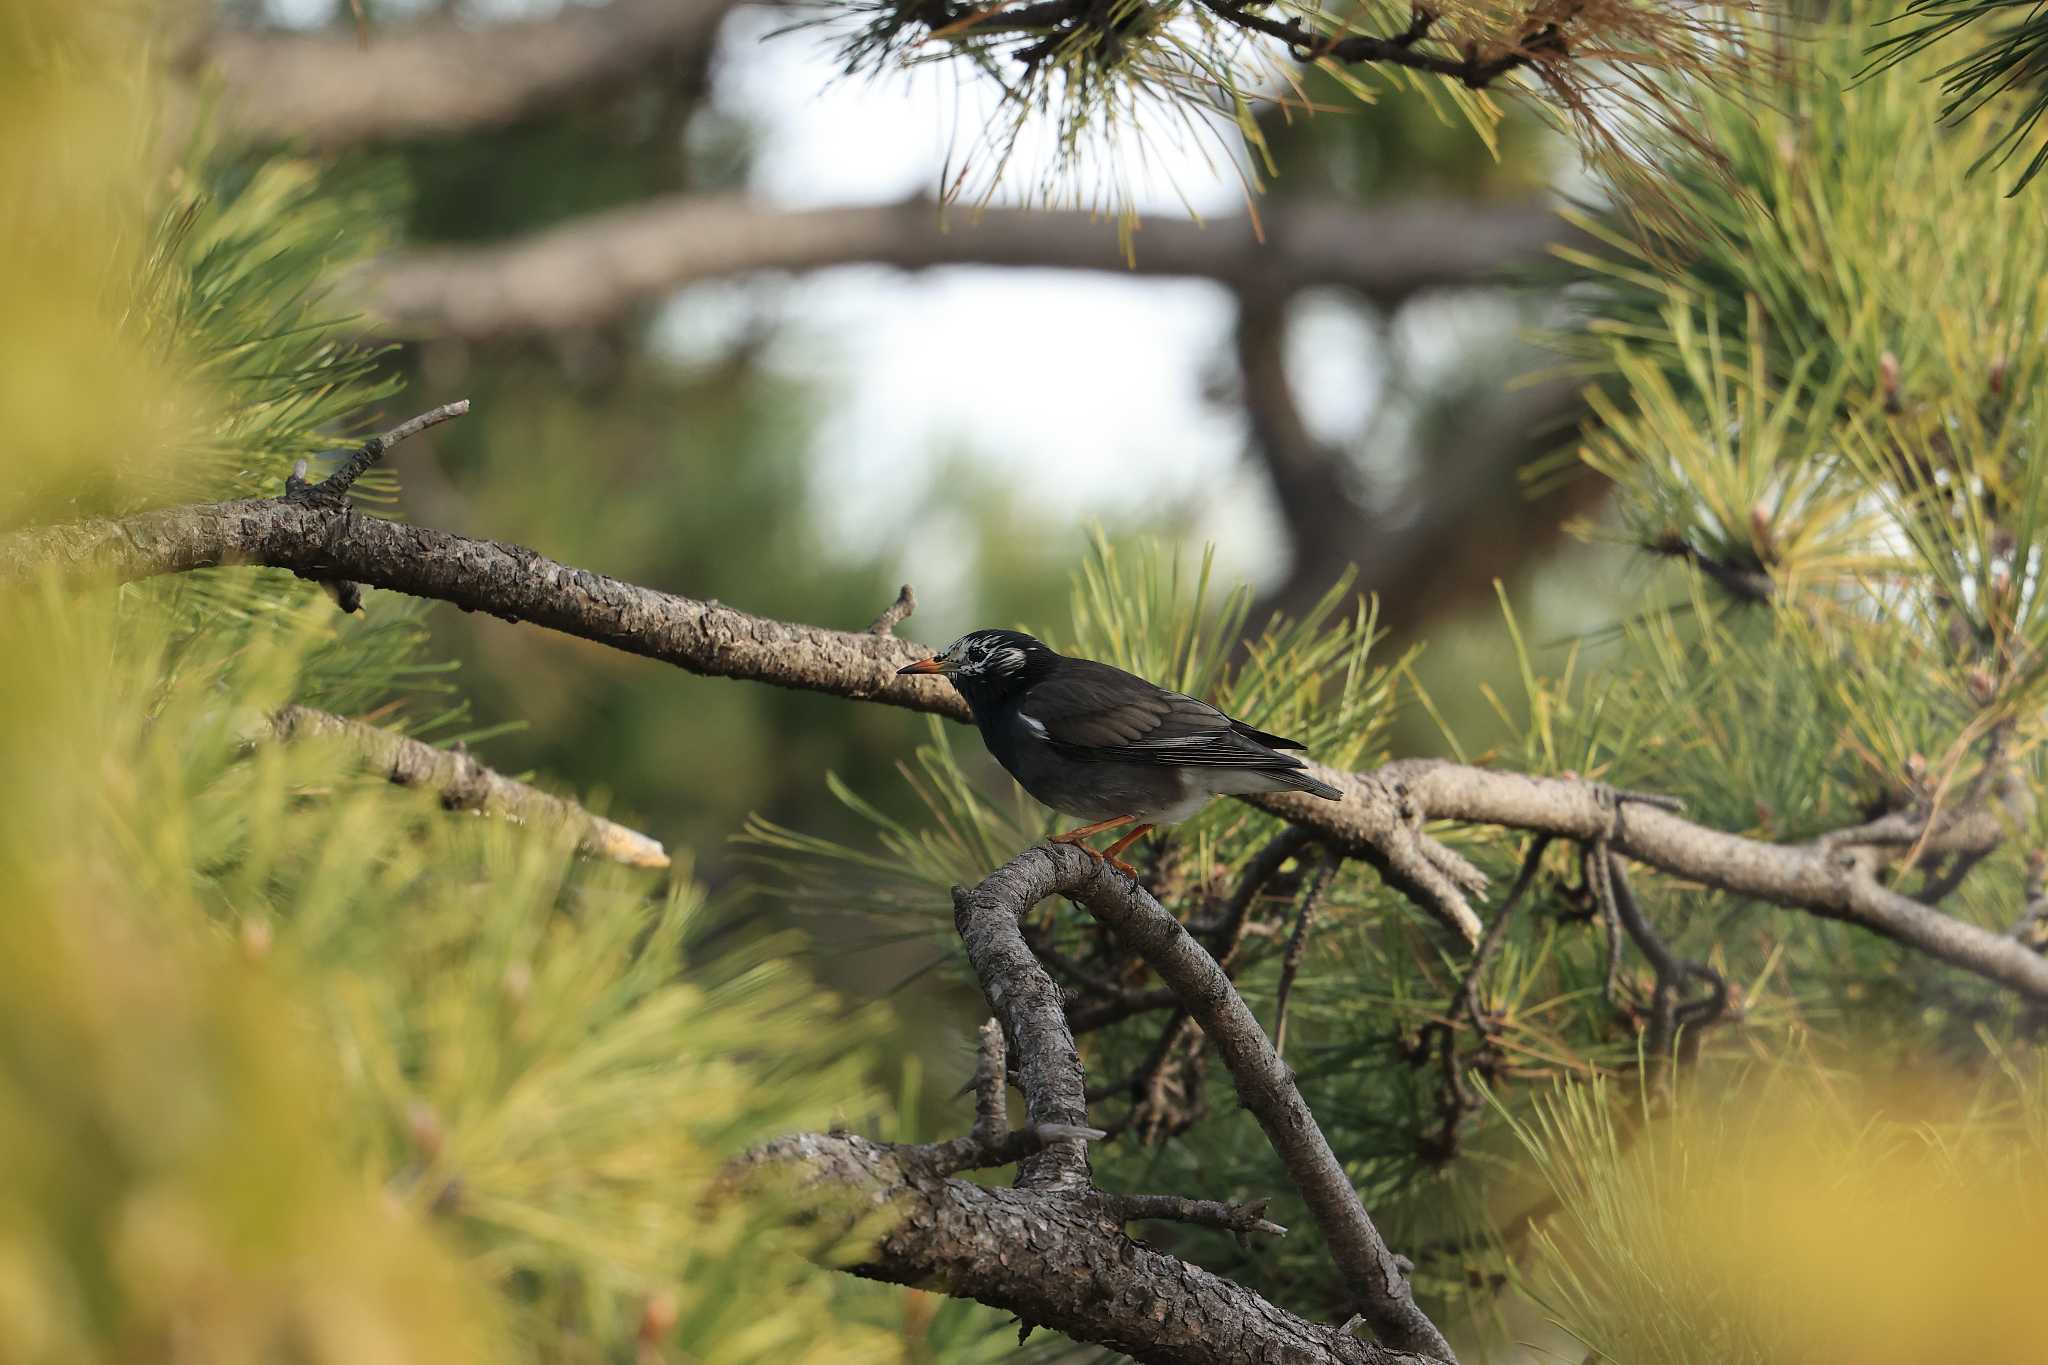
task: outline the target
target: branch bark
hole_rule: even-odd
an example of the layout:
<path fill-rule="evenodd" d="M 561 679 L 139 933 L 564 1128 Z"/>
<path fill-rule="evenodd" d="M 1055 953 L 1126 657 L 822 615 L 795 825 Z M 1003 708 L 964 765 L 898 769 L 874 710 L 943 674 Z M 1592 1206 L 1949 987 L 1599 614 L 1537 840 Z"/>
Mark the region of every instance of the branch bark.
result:
<path fill-rule="evenodd" d="M 354 32 L 216 31 L 203 40 L 194 57 L 217 72 L 227 87 L 226 113 L 240 131 L 262 138 L 300 141 L 327 152 L 365 143 L 462 134 L 507 125 L 592 94 L 616 89 L 629 78 L 708 46 L 735 0 L 614 0 L 603 7 L 568 6 L 556 17 L 467 28 L 449 22 L 373 27 L 364 41 Z"/>
<path fill-rule="evenodd" d="M 1243 1286 L 1128 1238 L 1099 1200 L 1042 1190 L 1005 1189 L 931 1176 L 900 1149 L 847 1134 L 803 1134 L 771 1142 L 749 1158 L 753 1171 L 788 1175 L 802 1181 L 801 1194 L 821 1216 L 843 1211 L 849 1198 L 863 1211 L 888 1208 L 895 1221 L 853 1273 L 874 1279 L 936 1290 L 1014 1312 L 1026 1324 L 1046 1326 L 1156 1365 L 1434 1365 L 1427 1357 L 1387 1349 L 1287 1312 Z"/>
<path fill-rule="evenodd" d="M 324 740 L 345 745 L 395 785 L 436 791 L 447 810 L 476 812 L 543 829 L 573 832 L 578 850 L 586 855 L 643 868 L 664 869 L 672 865 L 660 841 L 594 814 L 574 803 L 505 776 L 460 751 L 440 748 L 384 729 L 312 708 L 290 704 L 271 716 L 271 731 L 282 741 Z"/>
<path fill-rule="evenodd" d="M 316 578 L 344 578 L 549 627 L 709 676 L 738 677 L 966 720 L 967 706 L 941 679 L 895 676 L 894 669 L 931 651 L 895 637 L 829 630 L 749 615 L 725 606 L 663 593 L 560 564 L 525 548 L 396 523 L 302 500 L 249 500 L 165 509 L 117 521 L 93 521 L 0 534 L 0 588 L 49 572 L 113 582 L 234 563 L 271 565 Z M 1600 837 L 1634 861 L 1698 884 L 1852 923 L 2037 999 L 2048 999 L 2048 961 L 2007 936 L 1958 919 L 1883 886 L 1876 875 L 1897 848 L 1770 844 L 1698 826 L 1675 813 L 1637 802 L 1618 807 L 1610 790 L 1584 780 L 1538 777 L 1434 761 L 1401 761 L 1371 773 L 1348 773 L 1311 764 L 1311 773 L 1346 793 L 1339 803 L 1290 792 L 1245 799 L 1316 834 L 1336 852 L 1370 860 L 1450 922 L 1469 915 L 1470 867 L 1422 832 L 1427 819 L 1480 823 L 1585 841 Z M 1993 812 L 1942 833 L 1943 851 L 1964 852 L 1963 829 L 1993 847 L 2019 811 Z"/>
<path fill-rule="evenodd" d="M 1454 1357 L 1439 1331 L 1414 1303 L 1405 1271 L 1380 1234 L 1261 1026 L 1215 959 L 1142 886 L 1071 846 L 1049 845 L 1026 850 L 999 872 L 1013 914 L 1020 916 L 1048 894 L 1064 894 L 1076 900 L 1149 964 L 1207 1035 L 1234 1077 L 1240 1102 L 1253 1113 L 1323 1233 L 1342 1280 L 1381 1342 L 1448 1361 Z"/>
<path fill-rule="evenodd" d="M 756 271 L 803 271 L 864 262 L 910 269 L 957 265 L 1082 269 L 1152 277 L 1197 277 L 1264 293 L 1324 284 L 1353 290 L 1386 307 L 1429 289 L 1483 285 L 1508 267 L 1537 260 L 1554 241 L 1585 244 L 1579 231 L 1536 202 L 1476 211 L 1470 204 L 1420 202 L 1377 209 L 1311 203 L 1275 203 L 1264 209 L 1259 226 L 1243 216 L 1198 223 L 1161 219 L 1143 225 L 1133 258 L 1126 259 L 1108 223 L 1079 211 L 992 210 L 946 214 L 929 201 L 809 210 L 777 210 L 735 195 L 679 194 L 581 218 L 498 246 L 414 250 L 372 262 L 349 280 L 363 306 L 390 331 L 476 340 L 600 325 L 690 283 Z"/>
<path fill-rule="evenodd" d="M 799 1195 L 816 1216 L 835 1216 L 849 1226 L 868 1208 L 887 1207 L 895 1221 L 856 1274 L 931 1287 L 1011 1310 L 1027 1325 L 1047 1325 L 1149 1362 L 1453 1362 L 1448 1345 L 1410 1299 L 1403 1268 L 1384 1246 L 1287 1073 L 1219 966 L 1149 894 L 1071 845 L 1030 848 L 974 887 L 954 890 L 955 926 L 1001 1032 L 983 1036 L 977 1070 L 976 1136 L 1002 1123 L 1000 1068 L 1012 1053 L 1031 1119 L 1063 1126 L 1085 1122 L 1085 1076 L 1057 989 L 1028 949 L 1020 923 L 1047 895 L 1065 894 L 1081 902 L 1147 958 L 1212 1035 L 1329 1241 L 1342 1273 L 1386 1347 L 1360 1342 L 1347 1330 L 1298 1319 L 1241 1286 L 1127 1239 L 1120 1225 L 1131 1218 L 1174 1218 L 1247 1233 L 1285 1233 L 1263 1217 L 1264 1202 L 1234 1204 L 1176 1196 L 1106 1193 L 1094 1188 L 1081 1144 L 1054 1142 L 1023 1164 L 1014 1189 L 997 1190 L 946 1178 L 959 1142 L 897 1147 L 843 1134 L 793 1136 L 751 1153 L 748 1170 L 799 1174 Z"/>
<path fill-rule="evenodd" d="M 1027 1123 L 1086 1127 L 1088 1120 L 1082 1064 L 1064 1015 L 1061 992 L 1027 947 L 1020 926 L 1021 915 L 1047 893 L 1027 894 L 1030 888 L 1014 860 L 973 889 L 954 889 L 954 923 L 987 1001 L 1003 1025 L 1008 1054 L 1015 1058 L 1026 1102 Z M 1067 1191 L 1089 1187 L 1089 1168 L 1085 1142 L 1073 1140 L 1054 1143 L 1019 1166 L 1018 1188 Z"/>

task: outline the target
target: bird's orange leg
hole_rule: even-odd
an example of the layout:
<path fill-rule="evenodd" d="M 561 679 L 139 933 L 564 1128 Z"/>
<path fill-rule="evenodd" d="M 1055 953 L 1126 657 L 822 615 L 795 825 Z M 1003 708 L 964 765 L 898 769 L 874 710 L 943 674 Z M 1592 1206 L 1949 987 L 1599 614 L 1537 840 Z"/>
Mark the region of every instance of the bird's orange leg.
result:
<path fill-rule="evenodd" d="M 1119 838 L 1108 848 L 1102 851 L 1101 857 L 1119 871 L 1136 880 L 1138 875 L 1135 868 L 1121 860 L 1118 855 L 1155 827 L 1151 823 L 1144 823 L 1139 825 Z"/>
<path fill-rule="evenodd" d="M 1099 861 L 1104 855 L 1084 842 L 1089 836 L 1127 824 L 1137 818 L 1132 814 L 1094 823 L 1052 836 L 1048 842 L 1058 844 L 1062 843 L 1075 845 Z"/>

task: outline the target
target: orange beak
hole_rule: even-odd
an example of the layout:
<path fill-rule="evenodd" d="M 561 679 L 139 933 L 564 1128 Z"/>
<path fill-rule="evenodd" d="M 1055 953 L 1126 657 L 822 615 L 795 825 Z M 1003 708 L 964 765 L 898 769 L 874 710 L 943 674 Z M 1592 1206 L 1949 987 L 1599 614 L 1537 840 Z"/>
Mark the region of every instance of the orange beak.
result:
<path fill-rule="evenodd" d="M 928 657 L 909 664 L 898 670 L 898 676 L 917 674 L 941 674 L 948 671 L 938 657 Z"/>

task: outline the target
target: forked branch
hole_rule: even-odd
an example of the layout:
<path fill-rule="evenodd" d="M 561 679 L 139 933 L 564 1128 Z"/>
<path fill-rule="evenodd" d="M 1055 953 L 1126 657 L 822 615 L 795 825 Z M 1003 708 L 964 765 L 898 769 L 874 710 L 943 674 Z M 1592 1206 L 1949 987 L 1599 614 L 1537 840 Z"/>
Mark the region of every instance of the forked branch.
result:
<path fill-rule="evenodd" d="M 853 1224 L 866 1210 L 886 1205 L 896 1216 L 856 1274 L 936 1289 L 1014 1311 L 1026 1325 L 1046 1325 L 1145 1361 L 1224 1365 L 1267 1359 L 1352 1363 L 1452 1362 L 1449 1348 L 1408 1294 L 1403 1263 L 1387 1251 L 1292 1082 L 1219 966 L 1149 894 L 1076 849 L 1066 845 L 1028 849 L 973 888 L 955 888 L 955 926 L 995 1018 L 982 1032 L 976 1071 L 975 1129 L 964 1139 L 920 1146 L 884 1144 L 845 1134 L 803 1134 L 772 1142 L 746 1159 L 747 1173 L 793 1181 L 800 1207 Z M 1128 1194 L 1099 1191 L 1090 1176 L 1083 1138 L 1085 1075 L 1057 990 L 1024 941 L 1020 921 L 1041 899 L 1065 893 L 1086 906 L 1143 954 L 1212 1036 L 1331 1244 L 1348 1285 L 1385 1346 L 1360 1341 L 1344 1326 L 1312 1323 L 1266 1301 L 1248 1289 L 1127 1238 L 1124 1221 L 1173 1219 L 1250 1235 L 1283 1236 L 1286 1229 L 1264 1217 L 1265 1200 L 1235 1203 L 1169 1194 Z M 999 1149 L 989 1135 L 1006 1124 L 1003 1081 L 1012 1054 L 1032 1127 L 1052 1137 L 1022 1163 L 1014 1189 L 994 1189 L 947 1177 Z"/>

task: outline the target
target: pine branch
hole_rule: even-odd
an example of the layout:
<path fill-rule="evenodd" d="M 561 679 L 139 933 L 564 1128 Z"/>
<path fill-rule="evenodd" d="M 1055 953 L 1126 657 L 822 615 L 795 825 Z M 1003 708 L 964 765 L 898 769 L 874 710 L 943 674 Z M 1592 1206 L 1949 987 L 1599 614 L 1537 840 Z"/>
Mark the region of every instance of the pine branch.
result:
<path fill-rule="evenodd" d="M 1217 964 L 1148 893 L 1076 848 L 1063 845 L 1029 849 L 972 888 L 954 888 L 955 928 L 995 1018 L 982 1031 L 976 1071 L 976 1120 L 969 1136 L 948 1143 L 899 1147 L 840 1133 L 798 1135 L 774 1141 L 744 1158 L 737 1176 L 796 1175 L 796 1200 L 814 1216 L 855 1220 L 866 1210 L 886 1206 L 894 1218 L 857 1274 L 935 1289 L 1014 1311 L 1026 1326 L 1046 1325 L 1147 1361 L 1226 1365 L 1263 1359 L 1456 1365 L 1441 1336 L 1409 1298 L 1404 1263 L 1387 1251 L 1285 1070 Z M 1127 1218 L 1172 1218 L 1248 1234 L 1284 1235 L 1285 1229 L 1263 1218 L 1264 1203 L 1236 1204 L 1178 1196 L 1106 1193 L 1093 1186 L 1083 1141 L 1085 1074 L 1055 986 L 1025 942 L 1020 923 L 1035 904 L 1056 893 L 1080 902 L 1144 956 L 1214 1039 L 1335 1251 L 1339 1266 L 1383 1342 L 1427 1355 L 1401 1354 L 1291 1315 L 1245 1288 L 1134 1242 L 1121 1231 Z M 1006 1122 L 1002 1079 L 1011 1053 L 1032 1124 L 1055 1124 L 1054 1139 L 1025 1160 L 1013 1189 L 998 1190 L 947 1178 L 962 1153 L 988 1154 L 990 1133 Z"/>
<path fill-rule="evenodd" d="M 975 1071 L 975 1127 L 966 1139 L 900 1147 L 844 1134 L 800 1134 L 771 1142 L 742 1161 L 739 1175 L 798 1175 L 796 1196 L 815 1218 L 856 1218 L 867 1207 L 891 1208 L 891 1228 L 853 1273 L 935 1289 L 1015 1312 L 1026 1326 L 1050 1326 L 1145 1361 L 1224 1365 L 1264 1359 L 1455 1365 L 1444 1339 L 1408 1298 L 1405 1265 L 1384 1248 L 1312 1116 L 1222 969 L 1146 891 L 1068 844 L 1028 849 L 971 888 L 954 887 L 952 921 L 994 1017 L 983 1027 Z M 1123 1236 L 1124 1219 L 1169 1218 L 1247 1235 L 1287 1232 L 1264 1216 L 1265 1202 L 1233 1203 L 1173 1195 L 1123 1195 L 1094 1188 L 1082 1140 L 1103 1135 L 1084 1126 L 1085 1075 L 1053 981 L 1024 942 L 1023 918 L 1051 893 L 1074 897 L 1144 956 L 1206 1029 L 1239 1079 L 1239 1094 L 1263 1123 L 1383 1341 L 1428 1355 L 1404 1355 L 1287 1313 L 1251 1291 Z M 1008 1124 L 1003 1085 L 1012 1051 L 1031 1126 L 1051 1126 L 1051 1142 L 1007 1141 L 1029 1152 L 1013 1189 L 993 1189 L 947 1177 L 998 1152 L 990 1136 Z"/>
<path fill-rule="evenodd" d="M 1045 891 L 1025 898 L 1016 860 L 973 888 L 954 888 L 954 924 L 982 990 L 1003 1026 L 1009 1053 L 1014 1054 L 1030 1126 L 1053 1124 L 1085 1130 L 1088 1119 L 1081 1060 L 1065 1020 L 1061 993 L 1025 942 L 1020 925 L 1023 914 L 1045 896 Z M 1060 1191 L 1086 1187 L 1090 1171 L 1084 1142 L 1056 1142 L 1021 1165 L 1018 1187 Z"/>
<path fill-rule="evenodd" d="M 1491 57 L 1481 60 L 1476 44 L 1467 43 L 1457 58 L 1423 50 L 1419 46 L 1428 36 L 1438 16 L 1423 6 L 1414 7 L 1409 25 L 1399 34 L 1380 36 L 1364 34 L 1320 35 L 1310 32 L 1298 17 L 1280 21 L 1250 11 L 1248 0 L 1203 0 L 1204 8 L 1224 22 L 1244 30 L 1280 40 L 1296 59 L 1305 63 L 1328 59 L 1345 64 L 1388 64 L 1448 77 L 1474 90 L 1483 89 L 1513 71 L 1543 59 L 1567 57 L 1568 48 L 1559 23 L 1544 23 L 1531 28 L 1518 43 Z"/>
<path fill-rule="evenodd" d="M 439 748 L 381 728 L 311 708 L 291 704 L 271 716 L 271 731 L 282 741 L 326 740 L 344 744 L 395 785 L 435 791 L 447 810 L 477 812 L 539 829 L 573 831 L 579 851 L 588 856 L 648 869 L 668 869 L 671 861 L 658 840 L 588 812 L 577 804 L 497 773 L 460 750 Z"/>
<path fill-rule="evenodd" d="M 747 1175 L 788 1180 L 819 1217 L 885 1207 L 896 1215 L 865 1260 L 848 1268 L 867 1278 L 928 1289 L 1002 1308 L 1023 1320 L 1155 1365 L 1243 1365 L 1247 1361 L 1284 1360 L 1327 1365 L 1434 1365 L 1426 1356 L 1395 1351 L 1288 1312 L 1240 1284 L 1127 1237 L 1100 1198 L 1041 1190 L 1007 1189 L 934 1176 L 890 1146 L 847 1134 L 806 1134 L 777 1139 L 748 1157 Z"/>
<path fill-rule="evenodd" d="M 228 95 L 223 104 L 232 124 L 245 134 L 304 143 L 320 151 L 334 151 L 360 144 L 457 135 L 504 126 L 588 96 L 615 92 L 631 79 L 709 47 L 733 0 L 613 0 L 600 8 L 571 6 L 555 17 L 470 28 L 450 23 L 375 26 L 359 39 L 357 34 L 219 30 L 205 38 L 190 56 L 222 77 Z"/>
<path fill-rule="evenodd" d="M 0 589 L 52 572 L 75 579 L 119 582 L 228 564 L 266 564 L 316 578 L 344 578 L 541 625 L 709 676 L 742 678 L 968 720 L 965 702 L 939 679 L 895 676 L 896 668 L 931 651 L 910 641 L 779 621 L 644 588 L 553 561 L 526 549 L 295 500 L 254 500 L 164 509 L 116 521 L 92 521 L 0 534 Z M 1426 821 L 1457 820 L 1585 841 L 1606 837 L 1617 854 L 1693 883 L 1850 923 L 2036 999 L 2048 999 L 2048 962 L 2005 935 L 1956 919 L 1885 886 L 1877 877 L 1898 848 L 1771 844 L 1706 828 L 1646 801 L 1620 801 L 1603 785 L 1575 778 L 1541 777 L 1430 760 L 1407 760 L 1355 774 L 1311 764 L 1308 772 L 1346 793 L 1337 803 L 1294 792 L 1242 798 L 1315 834 L 1336 853 L 1364 859 L 1473 943 L 1480 927 L 1466 899 L 1485 879 L 1423 830 Z M 2030 814 L 2031 793 L 2006 783 L 1982 810 L 1951 812 L 1932 847 L 1951 854 L 1995 847 Z"/>
<path fill-rule="evenodd" d="M 1289 939 L 1285 948 L 1275 994 L 1273 1036 L 1275 1054 L 1284 1058 L 1289 1008 L 1294 981 L 1305 958 L 1308 937 L 1322 897 L 1334 876 L 1339 864 L 1331 859 L 1318 868 L 1310 885 L 1303 894 Z"/>
<path fill-rule="evenodd" d="M 1402 1263 L 1386 1245 L 1262 1028 L 1214 958 L 1141 886 L 1068 845 L 1029 848 L 976 888 L 1018 917 L 1048 895 L 1061 893 L 1078 902 L 1142 957 L 1179 999 L 1183 1010 L 1197 1022 L 1234 1077 L 1241 1102 L 1253 1113 L 1327 1241 L 1343 1284 L 1381 1342 L 1448 1361 L 1455 1359 L 1440 1333 L 1415 1304 Z"/>

